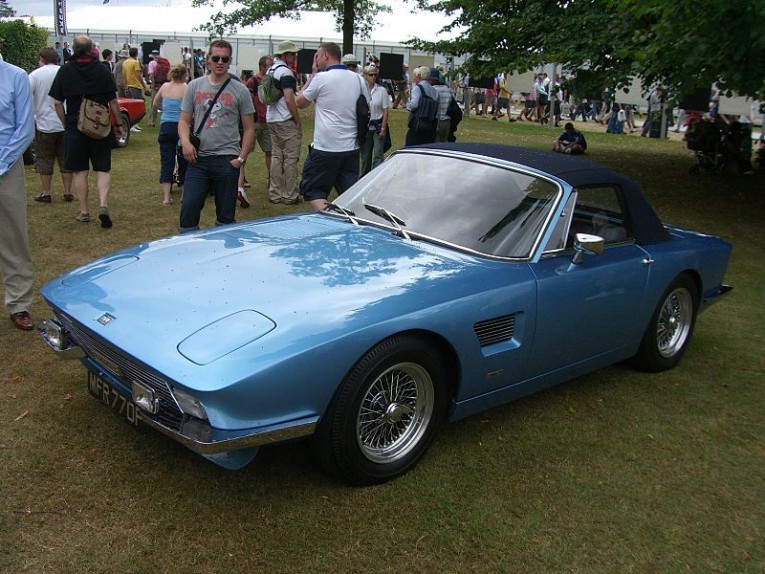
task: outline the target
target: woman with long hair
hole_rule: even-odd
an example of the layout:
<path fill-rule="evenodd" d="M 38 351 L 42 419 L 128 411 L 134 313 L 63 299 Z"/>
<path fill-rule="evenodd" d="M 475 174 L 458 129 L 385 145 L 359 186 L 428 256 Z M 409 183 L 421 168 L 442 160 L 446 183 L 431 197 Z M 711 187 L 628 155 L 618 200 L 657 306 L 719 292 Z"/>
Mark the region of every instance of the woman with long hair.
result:
<path fill-rule="evenodd" d="M 177 161 L 177 186 L 182 195 L 187 162 L 182 154 L 178 153 L 178 123 L 180 116 L 180 107 L 187 85 L 188 71 L 183 64 L 177 64 L 171 68 L 169 76 L 170 80 L 161 86 L 154 99 L 152 105 L 153 109 L 162 111 L 159 130 L 158 141 L 160 148 L 161 167 L 160 172 L 160 180 L 163 196 L 163 205 L 168 206 L 172 204 L 171 192 Z"/>

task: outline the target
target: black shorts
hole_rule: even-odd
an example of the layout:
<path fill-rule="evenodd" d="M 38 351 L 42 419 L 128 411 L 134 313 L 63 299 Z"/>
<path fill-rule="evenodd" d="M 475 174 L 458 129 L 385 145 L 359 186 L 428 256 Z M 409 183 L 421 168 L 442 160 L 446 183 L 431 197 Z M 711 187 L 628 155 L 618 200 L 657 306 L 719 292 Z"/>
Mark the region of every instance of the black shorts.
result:
<path fill-rule="evenodd" d="M 359 172 L 359 150 L 340 152 L 326 152 L 309 147 L 309 152 L 303 164 L 302 179 L 300 185 L 300 194 L 307 201 L 319 199 L 328 199 L 333 187 L 337 190 L 338 196 L 349 188 L 358 180 Z"/>
<path fill-rule="evenodd" d="M 111 150 L 113 139 L 111 133 L 107 138 L 100 140 L 90 138 L 82 134 L 75 128 L 65 128 L 64 165 L 66 169 L 75 172 L 88 171 L 91 163 L 94 171 L 101 172 L 111 172 Z"/>

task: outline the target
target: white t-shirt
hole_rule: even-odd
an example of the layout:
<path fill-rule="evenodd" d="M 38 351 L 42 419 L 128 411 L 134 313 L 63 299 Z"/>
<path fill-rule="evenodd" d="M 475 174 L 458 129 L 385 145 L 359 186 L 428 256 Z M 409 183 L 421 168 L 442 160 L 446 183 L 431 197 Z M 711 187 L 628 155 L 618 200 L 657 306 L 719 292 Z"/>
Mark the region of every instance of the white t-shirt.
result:
<path fill-rule="evenodd" d="M 356 102 L 362 92 L 369 102 L 371 98 L 366 83 L 358 74 L 349 70 L 343 66 L 331 66 L 326 70 L 315 75 L 308 86 L 302 92 L 304 97 L 315 104 L 315 121 L 313 147 L 321 151 L 334 152 L 351 151 L 358 148 L 357 137 Z"/>
<path fill-rule="evenodd" d="M 375 84 L 371 91 L 370 116 L 370 120 L 381 120 L 383 116 L 384 110 L 390 107 L 390 97 L 386 88 L 379 84 Z"/>
<path fill-rule="evenodd" d="M 273 64 L 266 73 L 272 72 L 274 79 L 282 84 L 294 86 L 294 92 L 297 94 L 296 82 L 292 71 L 284 61 L 278 58 L 274 58 Z M 281 97 L 277 102 L 267 105 L 266 119 L 267 123 L 272 123 L 285 121 L 292 119 L 292 114 L 287 106 L 285 97 Z M 286 76 L 288 81 L 281 81 Z"/>
<path fill-rule="evenodd" d="M 34 107 L 35 122 L 37 130 L 47 133 L 63 132 L 64 128 L 55 112 L 54 101 L 48 94 L 53 81 L 59 70 L 59 66 L 54 64 L 48 64 L 32 71 L 29 75 L 30 86 Z"/>

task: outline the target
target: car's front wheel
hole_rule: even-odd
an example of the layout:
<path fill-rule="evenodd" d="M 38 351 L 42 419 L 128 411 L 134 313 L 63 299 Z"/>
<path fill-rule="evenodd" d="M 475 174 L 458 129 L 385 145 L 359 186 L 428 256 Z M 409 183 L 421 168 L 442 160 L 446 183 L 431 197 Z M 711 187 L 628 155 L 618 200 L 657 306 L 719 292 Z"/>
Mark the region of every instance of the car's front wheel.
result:
<path fill-rule="evenodd" d="M 632 358 L 632 364 L 639 369 L 651 372 L 659 372 L 673 368 L 680 360 L 691 338 L 697 314 L 699 297 L 697 287 L 694 281 L 686 275 L 681 275 L 672 283 L 663 296 L 653 315 L 650 323 L 644 335 L 638 353 Z"/>
<path fill-rule="evenodd" d="M 120 121 L 122 129 L 122 135 L 118 137 L 115 133 L 114 138 L 114 147 L 123 148 L 128 145 L 130 137 L 130 129 L 131 127 L 129 118 L 127 112 L 121 112 L 120 117 Z"/>
<path fill-rule="evenodd" d="M 448 402 L 448 387 L 442 359 L 436 349 L 416 338 L 408 336 L 396 336 L 381 343 L 370 351 L 358 362 L 345 379 L 322 420 L 316 438 L 316 449 L 320 462 L 327 472 L 348 484 L 365 485 L 382 483 L 406 472 L 419 461 L 435 437 L 438 428 L 445 418 Z"/>

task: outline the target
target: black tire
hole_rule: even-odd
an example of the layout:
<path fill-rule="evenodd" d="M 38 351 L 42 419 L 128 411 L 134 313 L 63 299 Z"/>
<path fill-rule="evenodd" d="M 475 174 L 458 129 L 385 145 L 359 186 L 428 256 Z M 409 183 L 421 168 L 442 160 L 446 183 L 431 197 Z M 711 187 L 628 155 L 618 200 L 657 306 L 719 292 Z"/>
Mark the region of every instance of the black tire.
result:
<path fill-rule="evenodd" d="M 120 117 L 121 124 L 122 128 L 122 136 L 118 137 L 115 132 L 113 147 L 118 148 L 123 148 L 127 146 L 129 142 L 130 136 L 130 130 L 131 126 L 128 114 L 125 112 L 121 112 Z"/>
<path fill-rule="evenodd" d="M 368 485 L 386 482 L 410 470 L 424 455 L 445 418 L 449 399 L 449 388 L 443 364 L 444 360 L 433 347 L 414 337 L 401 335 L 393 337 L 378 344 L 359 361 L 343 381 L 321 421 L 314 440 L 315 452 L 322 467 L 332 476 L 350 485 Z"/>
<path fill-rule="evenodd" d="M 694 281 L 688 275 L 681 275 L 674 280 L 662 297 L 647 328 L 638 351 L 631 361 L 634 367 L 647 372 L 659 372 L 673 368 L 678 364 L 691 338 L 697 317 L 699 297 L 698 289 Z"/>

